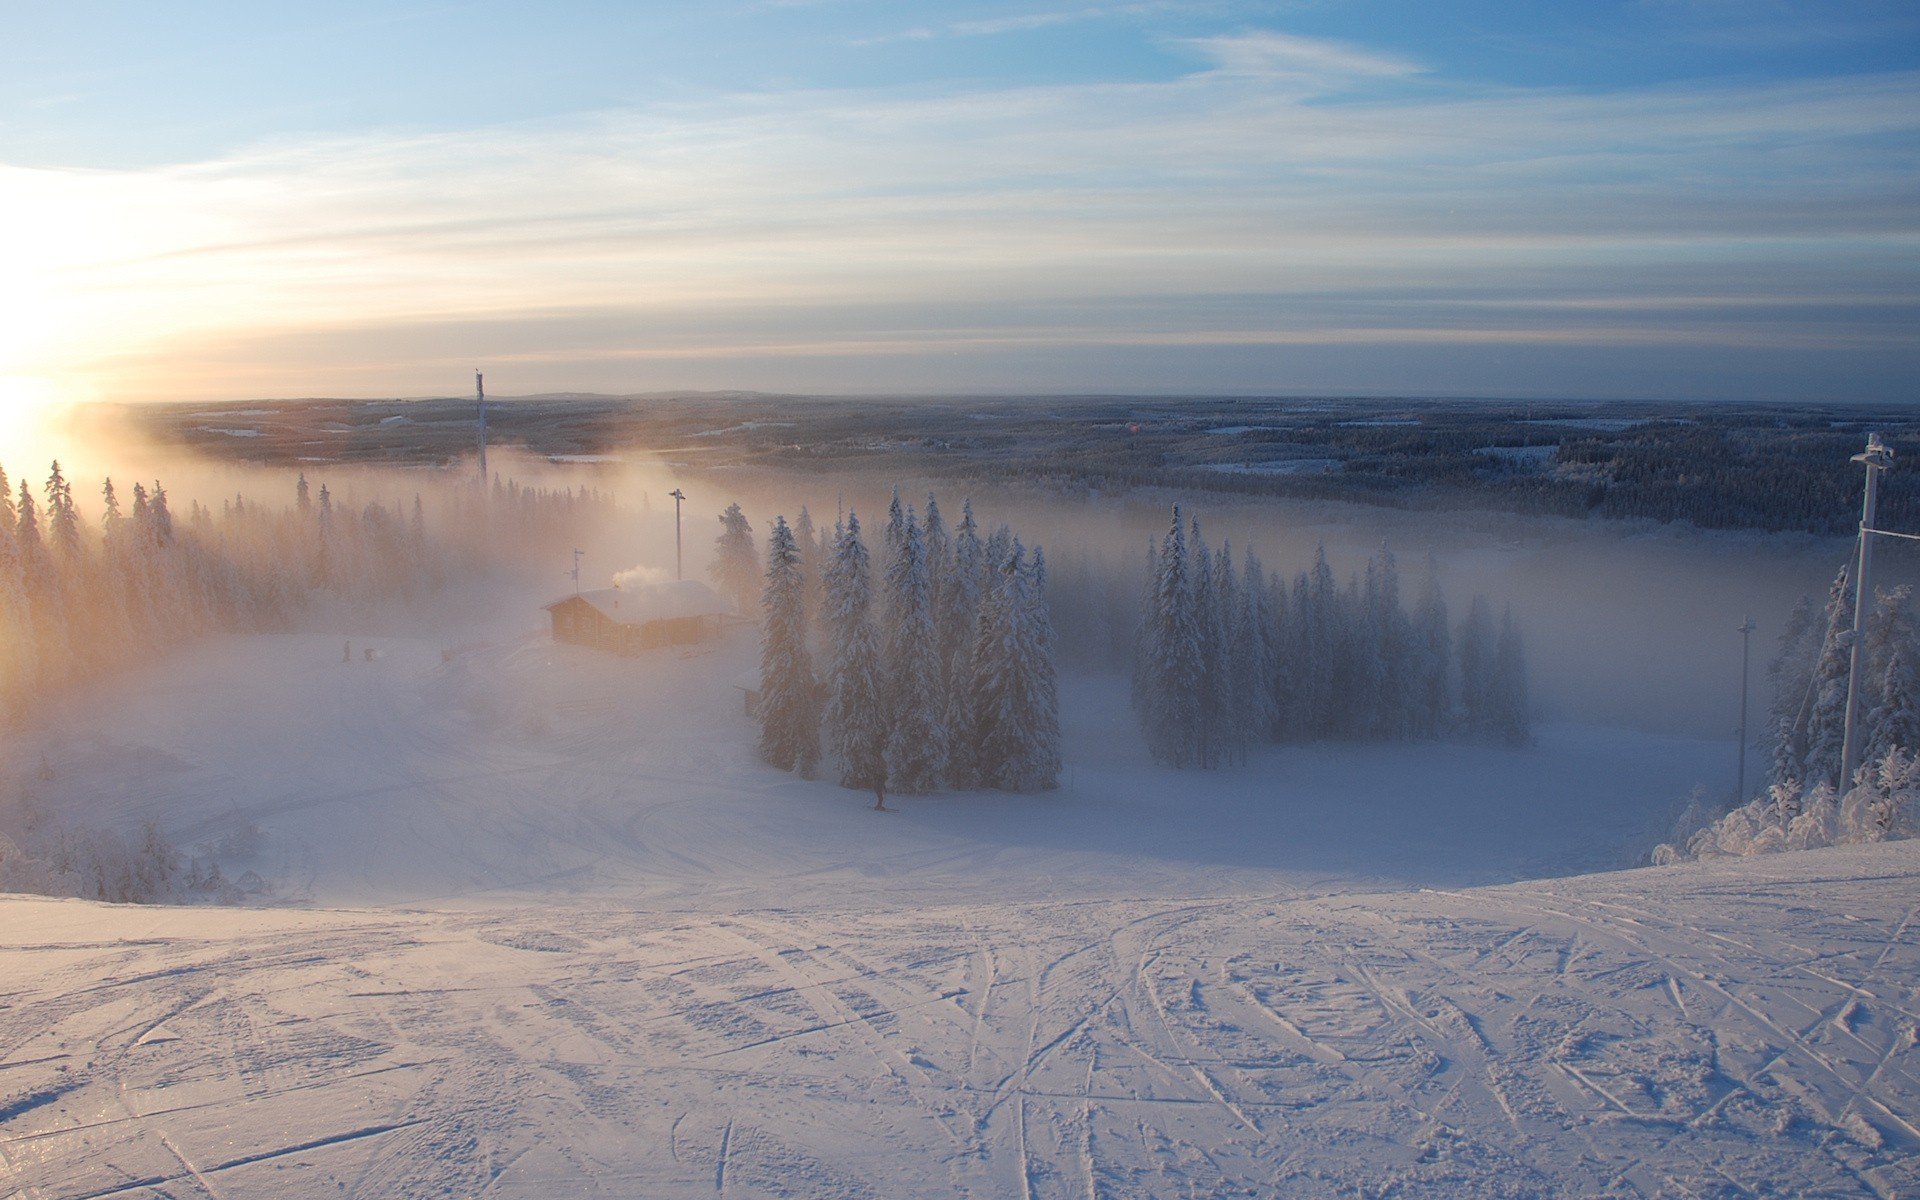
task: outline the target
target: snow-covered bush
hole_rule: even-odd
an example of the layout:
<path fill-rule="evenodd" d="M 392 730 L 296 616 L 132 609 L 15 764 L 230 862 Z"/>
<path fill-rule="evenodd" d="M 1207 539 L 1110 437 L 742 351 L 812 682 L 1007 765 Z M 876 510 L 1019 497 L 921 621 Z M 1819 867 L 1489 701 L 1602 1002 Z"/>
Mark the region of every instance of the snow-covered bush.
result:
<path fill-rule="evenodd" d="M 1750 855 L 1920 836 L 1920 759 L 1896 746 L 1856 775 L 1855 785 L 1842 795 L 1824 780 L 1803 791 L 1793 784 L 1775 783 L 1763 794 L 1697 829 L 1655 849 L 1651 859 L 1657 866 L 1678 861 Z"/>
<path fill-rule="evenodd" d="M 180 856 L 154 823 L 146 823 L 132 842 L 109 830 L 72 828 L 44 819 L 30 800 L 24 799 L 9 812 L 6 827 L 0 830 L 0 891 L 75 897 L 121 903 L 156 903 L 177 899 Z"/>

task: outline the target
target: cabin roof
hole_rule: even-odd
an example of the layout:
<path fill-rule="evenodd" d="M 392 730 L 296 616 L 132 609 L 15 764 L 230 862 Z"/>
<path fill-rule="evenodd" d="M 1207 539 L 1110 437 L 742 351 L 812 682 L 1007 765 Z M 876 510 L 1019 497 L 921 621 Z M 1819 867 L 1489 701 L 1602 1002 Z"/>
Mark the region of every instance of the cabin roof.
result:
<path fill-rule="evenodd" d="M 585 602 L 616 623 L 637 625 L 657 620 L 728 614 L 732 610 L 712 588 L 702 582 L 691 580 L 671 580 L 645 583 L 627 587 L 613 587 L 584 591 L 544 606 L 551 610 L 576 600 Z"/>

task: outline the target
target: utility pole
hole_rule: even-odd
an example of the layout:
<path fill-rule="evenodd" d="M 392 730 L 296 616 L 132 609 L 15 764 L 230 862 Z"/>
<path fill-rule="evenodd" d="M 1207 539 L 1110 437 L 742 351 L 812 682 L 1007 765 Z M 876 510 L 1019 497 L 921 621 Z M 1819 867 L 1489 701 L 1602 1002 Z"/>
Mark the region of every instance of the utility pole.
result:
<path fill-rule="evenodd" d="M 1892 465 L 1893 453 L 1877 432 L 1870 432 L 1865 452 L 1852 457 L 1851 461 L 1862 464 L 1866 469 L 1865 489 L 1860 530 L 1854 618 L 1845 711 L 1841 774 L 1836 786 L 1843 794 L 1851 787 L 1854 773 L 1859 765 L 1859 701 L 1865 661 L 1865 632 L 1871 595 L 1869 575 L 1871 566 L 1872 536 L 1879 531 L 1874 527 L 1879 473 Z"/>
<path fill-rule="evenodd" d="M 487 463 L 487 431 L 483 373 L 476 367 L 475 374 L 476 383 L 477 437 L 477 457 L 479 481 L 484 492 L 489 479 Z"/>
<path fill-rule="evenodd" d="M 580 593 L 580 562 L 584 552 L 578 548 L 572 550 L 573 558 L 573 565 L 571 573 L 571 577 L 575 587 L 576 595 Z"/>
<path fill-rule="evenodd" d="M 1749 740 L 1748 723 L 1749 668 L 1750 660 L 1750 635 L 1758 627 L 1748 615 L 1738 629 L 1742 636 L 1742 653 L 1741 686 L 1738 735 L 1739 739 L 1735 800 L 1736 805 L 1743 803 L 1747 800 L 1745 778 Z"/>
<path fill-rule="evenodd" d="M 676 559 L 676 580 L 684 580 L 683 569 L 681 523 L 681 505 L 686 498 L 681 490 L 677 486 L 669 495 L 675 499 Z"/>

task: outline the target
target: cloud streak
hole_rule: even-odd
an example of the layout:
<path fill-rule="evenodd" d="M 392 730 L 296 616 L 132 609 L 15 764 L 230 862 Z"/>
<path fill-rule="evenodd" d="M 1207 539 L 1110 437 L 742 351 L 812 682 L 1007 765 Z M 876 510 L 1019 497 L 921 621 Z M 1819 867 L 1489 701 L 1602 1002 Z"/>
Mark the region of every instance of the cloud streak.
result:
<path fill-rule="evenodd" d="M 892 359 L 887 386 L 942 387 L 949 354 L 1027 356 L 1059 348 L 1555 345 L 1587 349 L 1653 344 L 1708 353 L 1763 343 L 1912 361 L 1910 281 L 1920 243 L 1920 189 L 1909 151 L 1920 128 L 1920 74 L 1605 91 L 1474 88 L 1429 78 L 1417 63 L 1345 45 L 1268 32 L 1193 41 L 1214 66 L 1171 82 L 917 93 L 802 91 L 604 112 L 567 120 L 446 133 L 285 142 L 223 160 L 135 172 L 0 171 L 0 251 L 22 266 L 0 337 L 0 370 L 86 378 L 102 394 L 211 395 L 243 391 L 424 390 L 449 359 L 497 358 L 529 365 L 564 365 L 569 385 L 624 390 L 717 380 L 670 370 L 673 361 L 799 357 L 845 363 L 845 387 L 860 391 L 863 358 Z M 1854 298 L 1790 330 L 1757 315 L 1828 293 Z M 370 357 L 365 329 L 383 325 L 438 332 L 413 353 L 395 340 Z M 875 314 L 921 319 L 935 336 L 875 329 Z M 1596 281 L 1610 317 L 1591 320 Z"/>

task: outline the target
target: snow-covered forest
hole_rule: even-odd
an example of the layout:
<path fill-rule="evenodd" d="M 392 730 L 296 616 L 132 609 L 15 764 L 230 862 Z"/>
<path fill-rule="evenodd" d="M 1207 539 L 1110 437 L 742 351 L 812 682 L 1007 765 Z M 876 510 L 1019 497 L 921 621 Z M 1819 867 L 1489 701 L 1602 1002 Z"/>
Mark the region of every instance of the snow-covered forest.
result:
<path fill-rule="evenodd" d="M 1337 585 L 1323 548 L 1289 588 L 1248 549 L 1238 570 L 1229 544 L 1210 551 L 1196 516 L 1185 526 L 1178 506 L 1158 548 L 1139 626 L 1132 694 L 1144 735 L 1159 762 L 1207 768 L 1245 762 L 1250 747 L 1261 742 L 1419 739 L 1460 732 L 1522 746 L 1531 737 L 1526 659 L 1512 610 L 1504 611 L 1496 632 L 1487 599 L 1477 595 L 1455 635 L 1431 558 L 1413 613 L 1403 607 L 1396 558 L 1383 547 L 1344 589 Z"/>
<path fill-rule="evenodd" d="M 759 719 L 761 756 L 773 765 L 811 776 L 826 750 L 843 786 L 873 791 L 878 808 L 888 795 L 983 787 L 1020 793 L 1054 788 L 1061 768 L 1059 693 L 1044 547 L 1027 548 L 1006 524 L 981 537 L 970 499 L 951 531 L 931 494 L 921 514 L 894 489 L 875 564 L 856 510 L 817 535 L 805 506 L 793 526 L 776 516 L 766 550 Z M 723 513 L 711 573 L 721 588 L 744 600 L 754 556 L 751 527 L 737 504 Z"/>
<path fill-rule="evenodd" d="M 52 699 L 211 635 L 293 630 L 320 611 L 420 601 L 454 574 L 483 572 L 570 532 L 611 504 L 592 488 L 550 490 L 497 478 L 483 498 L 471 487 L 434 479 L 402 501 L 384 479 L 364 498 L 294 473 L 284 495 L 267 497 L 237 493 L 209 503 L 195 498 L 178 514 L 164 482 L 133 482 L 123 493 L 110 477 L 102 480 L 89 515 L 57 460 L 39 490 L 22 477 L 15 489 L 0 467 L 0 722 L 11 723 Z M 212 855 L 177 851 L 155 819 L 124 830 L 79 826 L 29 793 L 0 800 L 0 890 L 81 896 L 114 902 L 237 898 Z"/>
<path fill-rule="evenodd" d="M 1907 1186 L 1902 982 L 1912 970 L 1900 890 L 1920 772 L 1899 746 L 1910 723 L 1907 593 L 1888 587 L 1870 624 L 1871 769 L 1843 796 L 1830 783 L 1833 671 L 1852 612 L 1803 606 L 1764 685 L 1794 784 L 1728 816 L 1704 798 L 1660 870 L 1620 875 L 1671 829 L 1679 796 L 1732 777 L 1729 739 L 1606 723 L 1581 696 L 1616 648 L 1568 641 L 1562 574 L 1629 582 L 1605 598 L 1630 629 L 1698 594 L 1665 543 L 1486 529 L 1254 502 L 1194 512 L 1184 494 L 1089 500 L 959 489 L 950 505 L 883 474 L 821 478 L 531 460 L 496 450 L 502 473 L 481 495 L 472 470 L 286 465 L 157 486 L 73 489 L 74 555 L 49 533 L 68 489 L 32 484 L 1 531 L 59 573 L 69 659 L 35 658 L 0 755 L 0 889 L 146 903 L 141 909 L 0 897 L 0 961 L 20 997 L 0 1018 L 2 1066 L 0 1181 L 64 1198 L 185 1186 L 309 1194 L 577 1194 L 616 1177 L 659 1181 L 662 1194 L 1155 1196 L 1333 1185 L 1431 1195 L 1694 1189 L 1728 1177 L 1841 1196 Z M 599 582 L 671 580 L 681 531 L 685 566 L 733 609 L 710 638 L 622 655 L 556 641 L 543 607 Z M 1768 565 L 1803 589 L 1802 560 L 1699 538 L 1716 577 Z M 93 633 L 115 588 L 131 631 L 110 655 Z M 1881 844 L 1757 860 L 1733 853 L 1880 838 Z M 1780 1057 L 1806 1006 L 1840 1014 Z M 23 550 L 16 615 L 40 650 Z M 1687 693 L 1697 704 L 1735 698 L 1717 677 Z M 1843 874 L 1846 918 L 1818 909 Z M 680 532 L 668 489 L 694 493 Z"/>
<path fill-rule="evenodd" d="M 1743 855 L 1920 836 L 1920 658 L 1910 585 L 1876 590 L 1865 626 L 1859 694 L 1860 764 L 1853 778 L 1843 778 L 1843 749 L 1854 636 L 1856 590 L 1844 565 L 1834 579 L 1823 606 L 1804 596 L 1780 636 L 1779 651 L 1767 672 L 1774 691 L 1766 725 L 1771 746 L 1767 788 L 1722 816 L 1699 815 L 1705 826 L 1655 850 L 1656 861 Z"/>

